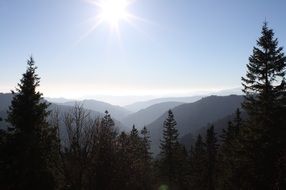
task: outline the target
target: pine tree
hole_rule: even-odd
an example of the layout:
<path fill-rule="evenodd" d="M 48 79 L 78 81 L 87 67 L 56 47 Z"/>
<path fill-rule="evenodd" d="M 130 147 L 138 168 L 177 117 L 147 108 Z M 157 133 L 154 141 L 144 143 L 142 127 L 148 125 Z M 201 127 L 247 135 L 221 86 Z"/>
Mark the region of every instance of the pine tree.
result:
<path fill-rule="evenodd" d="M 214 190 L 216 185 L 217 168 L 216 163 L 217 165 L 217 147 L 218 149 L 216 134 L 214 131 L 214 126 L 211 126 L 207 131 L 206 143 L 207 157 L 207 164 L 208 162 L 207 169 L 207 178 L 208 190 Z"/>
<path fill-rule="evenodd" d="M 282 96 L 285 91 L 285 70 L 286 58 L 283 52 L 282 53 L 283 48 L 278 46 L 278 39 L 274 38 L 274 34 L 273 30 L 268 28 L 266 21 L 262 28 L 261 36 L 257 42 L 257 47 L 254 47 L 253 53 L 249 58 L 249 62 L 247 65 L 247 72 L 246 77 L 242 77 L 243 92 L 245 93 L 245 100 L 243 104 L 244 109 L 246 110 L 251 117 L 259 117 L 260 119 L 264 118 L 262 122 L 269 122 L 271 123 L 270 119 L 275 112 L 281 105 Z"/>
<path fill-rule="evenodd" d="M 167 177 L 167 179 L 171 189 L 174 186 L 178 179 L 178 173 L 177 169 L 178 161 L 178 151 L 180 151 L 180 145 L 178 141 L 178 137 L 179 135 L 178 131 L 176 127 L 177 124 L 174 118 L 174 116 L 171 110 L 169 110 L 167 119 L 164 121 L 163 130 L 163 138 L 161 141 L 160 147 L 161 151 L 160 153 L 161 161 L 161 171 L 163 175 L 163 176 Z"/>
<path fill-rule="evenodd" d="M 115 145 L 117 135 L 117 131 L 114 126 L 114 122 L 111 117 L 107 110 L 106 112 L 105 110 L 105 115 L 101 120 L 98 134 L 97 151 L 95 163 L 96 165 L 96 169 L 95 167 L 96 175 L 95 180 L 96 185 L 95 189 L 99 189 L 104 190 L 113 189 L 116 187 L 112 187 L 113 184 L 111 180 L 115 173 L 115 170 L 114 170 L 116 162 L 116 157 L 115 159 L 116 151 L 115 152 L 116 143 Z"/>
<path fill-rule="evenodd" d="M 252 189 L 260 189 L 264 188 L 269 189 L 280 183 L 277 179 L 278 168 L 275 166 L 280 154 L 286 147 L 285 135 L 286 135 L 284 116 L 285 112 L 285 93 L 286 89 L 285 80 L 285 75 L 286 57 L 282 51 L 282 47 L 278 47 L 278 40 L 274 36 L 273 30 L 268 28 L 267 23 L 264 23 L 262 29 L 261 36 L 257 41 L 257 47 L 254 47 L 253 52 L 249 59 L 249 63 L 247 65 L 247 72 L 246 77 L 242 77 L 243 90 L 245 94 L 245 100 L 242 107 L 247 111 L 249 118 L 243 131 L 241 142 L 244 149 L 243 167 L 248 170 L 243 177 L 245 180 L 245 186 L 241 188 Z"/>
<path fill-rule="evenodd" d="M 9 170 L 9 166 L 7 165 L 7 139 L 8 135 L 6 131 L 1 129 L 0 130 L 0 163 L 0 189 L 7 189 L 5 178 L 6 178 L 7 172 Z M 6 167 L 8 166 L 8 168 Z"/>
<path fill-rule="evenodd" d="M 44 101 L 41 93 L 36 90 L 40 83 L 40 79 L 36 73 L 37 68 L 34 64 L 34 60 L 31 56 L 27 63 L 27 69 L 18 85 L 16 92 L 12 91 L 14 96 L 8 111 L 8 117 L 7 121 L 12 125 L 9 129 L 11 136 L 9 145 L 11 150 L 10 165 L 10 171 L 6 174 L 11 181 L 7 180 L 10 185 L 9 189 L 54 189 L 56 185 L 54 177 L 51 168 L 51 164 L 50 160 L 54 145 L 53 144 L 56 140 L 56 135 L 55 130 L 49 127 L 46 119 L 49 114 L 47 110 L 49 104 Z"/>
<path fill-rule="evenodd" d="M 131 133 L 130 131 L 130 136 L 135 138 L 139 137 L 139 134 L 137 129 L 134 124 L 132 127 Z"/>
<path fill-rule="evenodd" d="M 143 148 L 142 153 L 143 159 L 145 163 L 144 165 L 148 166 L 149 165 L 150 167 L 150 163 L 152 159 L 152 154 L 150 150 L 151 148 L 150 132 L 148 130 L 146 126 L 145 125 L 141 131 L 142 139 Z"/>
<path fill-rule="evenodd" d="M 142 148 L 141 153 L 143 169 L 143 189 L 146 190 L 151 189 L 152 183 L 152 176 L 153 178 L 152 169 L 152 154 L 150 150 L 151 148 L 150 142 L 151 144 L 150 135 L 150 134 L 146 126 L 145 125 L 141 131 L 142 139 Z"/>
<path fill-rule="evenodd" d="M 132 128 L 129 135 L 123 132 L 121 134 L 117 139 L 117 156 L 116 165 L 114 169 L 116 170 L 115 177 L 116 178 L 115 182 L 118 188 L 119 184 L 122 189 L 130 190 L 135 189 L 142 190 L 146 190 L 151 189 L 152 184 L 151 183 L 151 158 L 149 154 L 150 143 L 149 140 L 147 128 L 143 129 L 144 133 L 143 137 L 139 136 L 139 133 L 134 124 Z"/>
<path fill-rule="evenodd" d="M 240 182 L 238 173 L 239 174 L 240 173 L 238 169 L 237 170 L 238 163 L 239 165 L 238 159 L 240 156 L 239 138 L 240 133 L 239 133 L 243 124 L 243 122 L 241 118 L 241 113 L 239 109 L 237 109 L 233 121 L 229 121 L 227 129 L 223 129 L 221 137 L 221 142 L 222 142 L 219 149 L 219 156 L 218 154 L 219 160 L 219 189 L 236 189 L 238 183 L 239 184 Z"/>
<path fill-rule="evenodd" d="M 221 139 L 224 144 L 231 144 L 234 140 L 234 139 L 238 137 L 240 129 L 241 129 L 243 121 L 242 121 L 240 109 L 237 109 L 235 115 L 235 119 L 234 117 L 233 121 L 229 121 L 227 129 L 223 129 L 222 132 Z"/>
<path fill-rule="evenodd" d="M 191 175 L 190 184 L 191 189 L 203 190 L 207 189 L 206 181 L 207 177 L 207 158 L 206 145 L 204 141 L 203 140 L 201 135 L 198 135 L 197 139 L 196 140 L 195 145 L 191 147 L 190 161 L 191 169 L 190 168 Z"/>
<path fill-rule="evenodd" d="M 123 132 L 118 136 L 117 140 L 116 153 L 117 160 L 116 158 L 116 172 L 113 178 L 115 179 L 114 182 L 115 186 L 119 187 L 122 189 L 126 189 L 126 190 L 130 189 L 129 181 L 130 177 L 133 177 L 129 174 L 130 170 L 130 166 L 132 163 L 130 152 L 130 144 L 131 144 L 129 135 L 124 132 Z"/>
<path fill-rule="evenodd" d="M 136 127 L 134 124 L 130 133 L 130 140 L 129 157 L 130 161 L 129 159 L 130 166 L 129 164 L 129 172 L 128 172 L 130 176 L 128 180 L 128 189 L 139 189 L 137 190 L 143 189 L 143 170 L 142 151 L 142 140 Z"/>

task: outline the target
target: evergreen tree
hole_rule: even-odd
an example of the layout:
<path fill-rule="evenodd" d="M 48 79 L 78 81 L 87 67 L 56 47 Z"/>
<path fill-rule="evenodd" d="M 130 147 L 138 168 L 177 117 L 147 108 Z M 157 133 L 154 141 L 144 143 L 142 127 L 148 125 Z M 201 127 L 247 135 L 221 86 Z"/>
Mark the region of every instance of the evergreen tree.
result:
<path fill-rule="evenodd" d="M 211 126 L 207 131 L 206 143 L 207 157 L 207 178 L 208 190 L 214 190 L 216 185 L 217 168 L 216 163 L 217 165 L 217 148 L 218 148 L 216 135 L 214 131 L 214 126 Z"/>
<path fill-rule="evenodd" d="M 7 185 L 5 180 L 7 173 L 8 170 L 9 172 L 9 166 L 7 164 L 7 139 L 8 135 L 6 131 L 1 129 L 0 130 L 0 163 L 0 189 L 7 189 Z"/>
<path fill-rule="evenodd" d="M 99 129 L 98 134 L 97 151 L 95 163 L 96 165 L 95 172 L 96 170 L 95 184 L 96 182 L 96 189 L 106 190 L 115 188 L 117 187 L 113 187 L 114 183 L 112 182 L 115 172 L 116 165 L 116 161 L 115 154 L 116 156 L 115 147 L 116 143 L 117 131 L 114 126 L 114 122 L 111 117 L 107 110 L 104 117 L 101 120 Z"/>
<path fill-rule="evenodd" d="M 126 190 L 130 189 L 129 181 L 130 177 L 133 177 L 129 174 L 130 170 L 130 166 L 132 163 L 130 152 L 130 139 L 129 135 L 124 132 L 123 132 L 118 136 L 117 140 L 117 144 L 116 151 L 117 149 L 116 156 L 117 157 L 116 164 L 116 172 L 114 176 L 114 182 L 115 186 L 119 187 Z"/>
<path fill-rule="evenodd" d="M 143 189 L 146 190 L 151 189 L 152 185 L 152 180 L 153 176 L 152 171 L 153 167 L 152 166 L 152 154 L 150 150 L 151 148 L 150 142 L 151 144 L 150 135 L 150 134 L 146 126 L 145 125 L 141 131 L 142 139 L 142 148 L 141 153 L 143 168 Z"/>
<path fill-rule="evenodd" d="M 180 145 L 178 141 L 178 137 L 179 135 L 178 131 L 176 127 L 177 124 L 174 118 L 174 116 L 171 110 L 169 110 L 167 119 L 164 121 L 163 130 L 163 138 L 161 141 L 160 147 L 161 151 L 160 153 L 161 163 L 161 172 L 163 176 L 167 177 L 168 182 L 171 189 L 172 189 L 178 179 L 178 173 L 177 169 L 178 163 L 178 152 L 180 149 Z"/>
<path fill-rule="evenodd" d="M 150 152 L 151 146 L 150 134 L 146 126 L 145 125 L 141 131 L 142 138 L 143 148 L 143 158 L 147 165 L 148 162 L 150 162 L 152 153 Z"/>
<path fill-rule="evenodd" d="M 191 175 L 190 184 L 191 189 L 203 190 L 207 189 L 206 176 L 207 178 L 207 158 L 206 145 L 204 141 L 203 140 L 201 135 L 198 135 L 194 147 L 193 146 L 191 147 L 190 162 L 191 167 L 190 169 Z"/>
<path fill-rule="evenodd" d="M 142 140 L 139 135 L 139 133 L 134 124 L 130 133 L 130 142 L 129 161 L 130 163 L 129 168 L 129 172 L 128 172 L 130 176 L 128 180 L 129 185 L 129 189 L 143 189 L 143 169 L 142 150 Z"/>
<path fill-rule="evenodd" d="M 116 180 L 115 181 L 116 186 L 120 185 L 123 189 L 130 190 L 134 189 L 143 190 L 147 190 L 152 188 L 151 179 L 151 158 L 149 154 L 149 150 L 148 146 L 150 146 L 148 138 L 148 132 L 146 128 L 144 130 L 144 136 L 140 138 L 138 131 L 134 125 L 133 125 L 132 129 L 129 135 L 123 132 L 121 134 L 117 139 L 117 157 L 118 157 L 115 168 L 116 171 L 115 176 Z M 147 145 L 144 142 L 144 138 L 146 141 Z"/>
<path fill-rule="evenodd" d="M 52 170 L 51 161 L 53 144 L 56 140 L 56 133 L 54 129 L 49 127 L 46 119 L 49 113 L 47 109 L 49 105 L 43 99 L 41 93 L 36 90 L 40 83 L 40 79 L 36 73 L 37 68 L 34 64 L 34 60 L 31 56 L 27 63 L 28 67 L 16 90 L 16 92 L 12 91 L 14 96 L 8 111 L 8 117 L 7 121 L 12 125 L 9 129 L 11 135 L 9 139 L 10 159 L 8 164 L 10 164 L 10 168 L 7 174 L 9 186 L 9 189 L 54 189 L 56 185 Z"/>
<path fill-rule="evenodd" d="M 240 134 L 239 132 L 241 129 L 243 122 L 241 118 L 241 113 L 239 109 L 237 109 L 234 120 L 228 123 L 228 125 L 227 129 L 223 129 L 221 137 L 221 140 L 222 144 L 220 145 L 219 152 L 219 180 L 218 185 L 219 189 L 236 189 L 237 185 L 240 184 L 238 165 L 239 164 L 238 159 L 240 156 L 240 151 L 239 143 L 238 139 Z"/>
<path fill-rule="evenodd" d="M 240 129 L 242 126 L 243 121 L 242 121 L 240 109 L 237 109 L 235 115 L 235 119 L 234 117 L 233 121 L 229 121 L 227 129 L 223 129 L 222 132 L 221 139 L 223 143 L 227 145 L 232 143 L 234 140 L 234 139 L 238 137 Z"/>
<path fill-rule="evenodd" d="M 254 47 L 253 53 L 249 58 L 249 62 L 247 65 L 247 72 L 246 77 L 242 77 L 243 92 L 245 93 L 245 100 L 243 106 L 248 113 L 252 117 L 257 117 L 260 119 L 264 118 L 262 122 L 269 122 L 271 123 L 270 119 L 279 107 L 284 106 L 281 103 L 283 95 L 285 91 L 285 70 L 286 58 L 283 52 L 282 53 L 283 48 L 278 46 L 278 39 L 274 38 L 274 34 L 273 30 L 268 28 L 266 21 L 262 28 L 261 36 L 257 42 L 257 47 Z"/>
<path fill-rule="evenodd" d="M 135 138 L 135 139 L 139 137 L 139 133 L 136 127 L 135 126 L 134 124 L 132 127 L 131 133 L 130 131 L 130 136 Z"/>
<path fill-rule="evenodd" d="M 254 47 L 253 52 L 249 59 L 249 63 L 247 65 L 247 72 L 246 77 L 242 77 L 243 90 L 245 94 L 245 100 L 242 107 L 247 111 L 249 118 L 243 131 L 241 142 L 244 151 L 242 167 L 247 168 L 244 175 L 240 177 L 245 179 L 245 186 L 241 188 L 252 189 L 270 189 L 282 183 L 278 179 L 278 169 L 276 165 L 277 161 L 282 153 L 285 149 L 286 142 L 285 139 L 286 133 L 284 117 L 285 115 L 285 93 L 286 89 L 285 82 L 285 75 L 286 57 L 282 51 L 282 47 L 278 47 L 278 40 L 274 36 L 273 30 L 268 28 L 267 23 L 264 23 L 262 29 L 261 36 L 257 41 L 257 47 Z"/>

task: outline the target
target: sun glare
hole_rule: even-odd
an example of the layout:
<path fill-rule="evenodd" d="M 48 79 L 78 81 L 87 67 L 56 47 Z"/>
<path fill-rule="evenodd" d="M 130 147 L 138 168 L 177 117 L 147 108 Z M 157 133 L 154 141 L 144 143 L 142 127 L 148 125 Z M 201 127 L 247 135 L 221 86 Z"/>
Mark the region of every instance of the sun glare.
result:
<path fill-rule="evenodd" d="M 132 1 L 130 0 L 94 0 L 93 3 L 94 4 L 98 7 L 97 22 L 100 23 L 108 23 L 112 30 L 113 29 L 118 29 L 120 21 L 126 21 L 130 22 L 131 18 L 132 20 L 132 16 L 128 11 L 128 7 Z"/>
<path fill-rule="evenodd" d="M 86 33 L 82 35 L 76 44 L 77 44 L 85 38 L 89 36 L 93 31 L 101 25 L 106 23 L 109 27 L 111 33 L 115 33 L 119 40 L 121 35 L 120 32 L 120 22 L 126 22 L 132 26 L 137 30 L 139 29 L 135 25 L 134 21 L 144 21 L 145 23 L 145 20 L 141 18 L 136 16 L 129 11 L 130 5 L 134 3 L 137 0 L 85 0 L 89 3 L 96 7 L 95 14 L 95 16 L 90 18 L 88 21 L 92 22 L 92 26 L 91 27 Z"/>
<path fill-rule="evenodd" d="M 101 8 L 101 12 L 99 16 L 103 21 L 109 23 L 111 27 L 116 27 L 122 19 L 123 20 L 129 19 L 128 18 L 128 12 L 127 10 L 128 4 L 127 0 L 105 0 L 101 3 L 100 8 Z"/>

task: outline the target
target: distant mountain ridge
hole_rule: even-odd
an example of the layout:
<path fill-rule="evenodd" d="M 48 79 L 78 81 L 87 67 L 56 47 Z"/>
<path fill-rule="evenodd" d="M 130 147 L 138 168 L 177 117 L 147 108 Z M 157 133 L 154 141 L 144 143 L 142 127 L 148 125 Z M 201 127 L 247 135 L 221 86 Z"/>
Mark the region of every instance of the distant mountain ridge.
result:
<path fill-rule="evenodd" d="M 103 113 L 107 110 L 111 115 L 114 118 L 118 120 L 120 120 L 130 114 L 131 112 L 124 108 L 119 106 L 112 105 L 108 103 L 95 100 L 83 100 L 81 101 L 72 101 L 59 104 L 60 105 L 74 106 L 76 104 L 82 105 L 84 108 L 96 111 L 102 113 Z"/>
<path fill-rule="evenodd" d="M 2 121 L 0 121 L 0 129 L 6 128 L 8 124 L 4 121 L 7 117 L 7 111 L 11 103 L 13 96 L 11 93 L 0 93 L 0 118 L 2 118 Z M 51 110 L 58 110 L 62 118 L 64 116 L 62 115 L 72 110 L 75 105 L 76 102 L 69 102 L 65 105 L 66 104 L 59 104 L 51 103 L 51 104 L 48 109 Z M 104 112 L 105 111 L 107 110 L 111 113 L 109 110 L 110 109 L 102 109 L 105 110 L 101 112 L 98 111 L 93 109 L 90 109 L 88 108 L 94 106 L 94 104 L 89 105 L 91 106 L 85 106 L 85 110 L 86 108 L 88 112 L 89 111 L 92 117 L 100 117 L 104 116 Z M 129 128 L 127 128 L 116 118 L 111 114 L 112 117 L 115 123 L 120 130 L 129 130 Z M 89 101 L 85 102 L 80 102 L 77 103 L 80 105 L 83 103 L 83 105 L 87 105 L 84 103 L 88 103 Z M 106 108 L 112 108 L 112 105 L 109 105 L 106 103 L 109 107 Z M 90 102 L 94 102 L 96 101 L 92 101 Z M 115 110 L 117 109 L 113 109 L 113 111 Z"/>
<path fill-rule="evenodd" d="M 180 138 L 180 142 L 185 145 L 186 149 L 189 150 L 190 150 L 192 145 L 194 144 L 196 139 L 199 134 L 204 138 L 206 137 L 206 132 L 210 125 L 213 125 L 216 134 L 219 142 L 220 142 L 221 139 L 220 136 L 222 134 L 222 130 L 227 128 L 228 126 L 229 121 L 233 121 L 236 116 L 236 114 L 234 113 L 232 113 L 211 123 L 210 123 L 203 127 L 192 133 L 187 133 L 189 134 L 184 135 Z M 245 111 L 241 110 L 241 117 L 244 122 L 247 118 L 247 115 Z"/>
<path fill-rule="evenodd" d="M 204 127 L 208 124 L 223 118 L 235 112 L 236 109 L 241 107 L 241 104 L 243 100 L 243 96 L 233 95 L 228 96 L 211 96 L 203 98 L 200 100 L 193 103 L 189 103 L 180 105 L 172 109 L 174 115 L 177 122 L 177 127 L 179 131 L 181 137 L 189 133 L 194 133 L 200 129 L 200 128 Z M 162 134 L 163 127 L 163 123 L 167 116 L 167 112 L 146 127 L 150 130 L 152 143 L 152 147 L 153 151 L 158 152 L 159 145 Z"/>
<path fill-rule="evenodd" d="M 136 102 L 132 104 L 124 106 L 126 109 L 134 112 L 141 111 L 139 110 L 144 109 L 153 105 L 156 104 L 167 102 L 174 102 L 189 103 L 194 102 L 202 98 L 204 96 L 189 96 L 187 97 L 176 97 L 162 98 L 152 99 L 152 100 Z"/>
<path fill-rule="evenodd" d="M 0 93 L 0 111 L 6 111 L 10 105 L 11 103 L 11 101 L 13 97 L 12 93 Z"/>
<path fill-rule="evenodd" d="M 133 124 L 139 129 L 146 125 L 150 131 L 152 143 L 152 149 L 157 153 L 162 133 L 163 122 L 166 118 L 166 113 L 168 109 L 172 109 L 176 120 L 181 139 L 185 144 L 189 144 L 194 140 L 191 138 L 204 131 L 206 126 L 211 123 L 216 123 L 215 129 L 220 130 L 226 126 L 227 122 L 226 120 L 231 119 L 232 115 L 238 107 L 239 108 L 243 100 L 243 96 L 235 95 L 231 95 L 229 96 L 210 96 L 201 98 L 197 101 L 191 103 L 177 102 L 161 102 L 150 106 L 137 112 L 133 113 L 119 106 L 115 106 L 107 103 L 94 100 L 72 101 L 61 104 L 51 104 L 50 109 L 54 109 L 59 108 L 65 112 L 71 109 L 76 103 L 91 111 L 92 115 L 100 117 L 103 116 L 105 110 L 108 110 L 115 122 L 122 130 L 129 131 Z M 0 116 L 4 119 L 6 118 L 8 108 L 12 99 L 12 94 L 6 94 L 0 93 Z M 192 101 L 200 97 L 185 97 Z M 5 124 L 4 120 L 0 121 L 0 127 Z M 160 101 L 168 100 L 164 98 L 159 100 Z M 155 101 L 149 101 L 154 103 Z"/>
<path fill-rule="evenodd" d="M 242 91 L 240 87 L 236 87 L 238 88 L 234 88 L 221 90 L 214 92 L 201 92 L 201 94 L 199 95 L 193 95 L 181 97 L 171 97 L 159 98 L 155 98 L 150 100 L 144 101 L 140 101 L 124 106 L 124 108 L 133 112 L 136 112 L 142 109 L 144 109 L 152 105 L 165 102 L 176 102 L 191 103 L 199 100 L 204 97 L 213 96 L 211 95 L 222 96 L 227 96 L 235 94 L 236 95 L 242 95 Z"/>
<path fill-rule="evenodd" d="M 158 103 L 150 106 L 137 112 L 133 113 L 122 119 L 122 123 L 126 126 L 132 126 L 133 124 L 138 128 L 142 128 L 147 125 L 148 125 L 158 118 L 163 114 L 170 109 L 172 109 L 177 106 L 183 104 L 183 102 L 161 102 L 163 103 Z"/>

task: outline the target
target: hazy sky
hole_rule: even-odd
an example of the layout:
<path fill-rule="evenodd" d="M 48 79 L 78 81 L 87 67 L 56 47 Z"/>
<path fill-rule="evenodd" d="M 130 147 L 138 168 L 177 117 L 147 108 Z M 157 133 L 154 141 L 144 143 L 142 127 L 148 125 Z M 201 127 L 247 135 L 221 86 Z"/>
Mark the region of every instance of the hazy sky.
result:
<path fill-rule="evenodd" d="M 133 19 L 129 22 L 122 20 L 118 23 L 119 27 L 119 34 L 114 31 L 107 22 L 103 22 L 91 31 L 97 22 L 93 19 L 100 13 L 100 8 L 84 0 L 0 0 L 0 65 L 1 69 L 0 80 L 0 91 L 7 92 L 15 87 L 26 67 L 26 59 L 32 54 L 38 67 L 38 72 L 41 78 L 41 90 L 45 96 L 74 98 L 85 97 L 91 97 L 96 95 L 161 96 L 188 95 L 200 91 L 204 91 L 240 87 L 240 79 L 245 73 L 245 66 L 257 39 L 260 35 L 262 23 L 266 19 L 278 38 L 281 46 L 286 46 L 286 1 L 270 0 L 135 0 L 127 8 L 127 12 L 141 19 Z"/>

